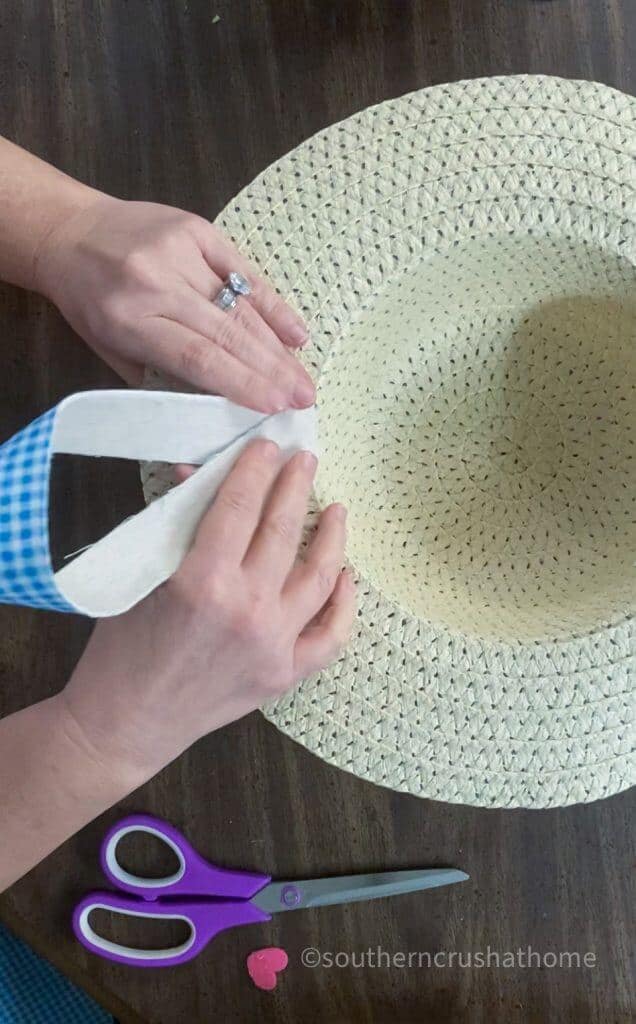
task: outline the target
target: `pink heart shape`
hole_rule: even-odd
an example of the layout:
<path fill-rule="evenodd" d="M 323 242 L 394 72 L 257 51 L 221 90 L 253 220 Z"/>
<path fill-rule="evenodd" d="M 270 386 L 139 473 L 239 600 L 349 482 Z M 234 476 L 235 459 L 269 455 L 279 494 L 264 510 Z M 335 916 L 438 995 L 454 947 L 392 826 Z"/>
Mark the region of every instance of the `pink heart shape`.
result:
<path fill-rule="evenodd" d="M 277 973 L 282 971 L 288 966 L 288 955 L 283 949 L 276 947 L 268 947 L 252 952 L 247 959 L 247 967 L 250 978 L 258 988 L 265 990 L 273 990 L 277 983 Z"/>

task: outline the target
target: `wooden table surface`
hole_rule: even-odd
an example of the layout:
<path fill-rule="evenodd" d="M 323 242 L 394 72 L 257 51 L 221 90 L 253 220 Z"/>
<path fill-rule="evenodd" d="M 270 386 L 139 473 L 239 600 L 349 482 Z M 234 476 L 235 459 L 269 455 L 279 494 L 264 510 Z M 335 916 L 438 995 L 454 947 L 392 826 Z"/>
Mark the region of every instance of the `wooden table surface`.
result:
<path fill-rule="evenodd" d="M 0 899 L 0 917 L 123 1020 L 180 1024 L 211 1021 L 368 1022 L 627 1022 L 636 1018 L 636 996 L 629 955 L 633 946 L 634 792 L 596 804 L 543 812 L 489 811 L 430 802 L 384 790 L 328 767 L 255 715 L 203 740 L 150 783 L 63 846 Z M 174 204 L 212 217 L 241 186 L 308 135 L 372 103 L 433 83 L 477 76 L 530 71 L 603 81 L 633 93 L 636 89 L 636 4 L 631 0 L 99 0 L 5 0 L 0 7 L 0 131 L 87 182 L 120 196 Z M 132 809 L 156 813 L 184 829 L 196 846 L 221 863 L 267 870 L 280 878 L 448 863 L 468 870 L 471 882 L 431 894 L 280 916 L 269 925 L 226 933 L 197 961 L 174 971 L 137 971 L 87 956 L 69 933 L 69 913 L 80 893 L 101 883 L 97 862 L 98 843 L 107 824 Z M 73 390 L 116 384 L 114 377 L 41 299 L 4 287 L 0 289 L 0 437 L 5 437 Z M 89 632 L 89 623 L 73 617 L 0 608 L 0 712 L 8 713 L 58 690 L 73 668 Z M 85 542 L 143 504 L 135 466 L 117 464 L 109 475 L 90 466 L 63 466 L 55 490 L 56 528 L 65 541 Z M 594 968 L 303 968 L 301 949 L 311 946 L 327 951 L 459 951 L 532 949 L 596 954 Z M 289 952 L 290 966 L 273 994 L 258 992 L 247 979 L 244 960 L 252 948 L 279 943 Z"/>

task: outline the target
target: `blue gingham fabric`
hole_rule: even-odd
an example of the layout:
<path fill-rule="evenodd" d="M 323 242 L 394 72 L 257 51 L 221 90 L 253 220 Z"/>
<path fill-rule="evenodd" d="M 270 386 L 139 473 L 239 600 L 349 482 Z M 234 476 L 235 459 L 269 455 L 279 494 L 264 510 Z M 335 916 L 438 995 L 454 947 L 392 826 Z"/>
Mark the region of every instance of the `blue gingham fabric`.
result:
<path fill-rule="evenodd" d="M 61 974 L 50 964 L 36 955 L 31 949 L 0 925 L 0 1024 L 113 1024 L 113 1017 Z"/>
<path fill-rule="evenodd" d="M 66 611 L 74 610 L 60 592 L 55 582 L 49 544 L 49 487 L 52 456 L 52 439 L 57 407 L 40 417 L 0 447 L 0 603 L 10 603 Z"/>

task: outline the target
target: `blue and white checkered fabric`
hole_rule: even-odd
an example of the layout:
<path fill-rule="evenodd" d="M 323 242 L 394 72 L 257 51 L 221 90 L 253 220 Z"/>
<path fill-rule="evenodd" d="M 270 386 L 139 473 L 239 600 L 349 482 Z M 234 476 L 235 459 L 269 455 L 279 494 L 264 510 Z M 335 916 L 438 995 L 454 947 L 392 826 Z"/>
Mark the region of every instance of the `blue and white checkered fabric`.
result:
<path fill-rule="evenodd" d="M 49 543 L 49 486 L 52 455 L 52 437 L 57 407 L 35 421 L 0 447 L 0 602 L 70 611 L 74 610 L 60 592 L 55 582 Z"/>
<path fill-rule="evenodd" d="M 53 966 L 36 955 L 31 949 L 0 926 L 0 1024 L 113 1024 L 113 1017 L 56 970 Z"/>

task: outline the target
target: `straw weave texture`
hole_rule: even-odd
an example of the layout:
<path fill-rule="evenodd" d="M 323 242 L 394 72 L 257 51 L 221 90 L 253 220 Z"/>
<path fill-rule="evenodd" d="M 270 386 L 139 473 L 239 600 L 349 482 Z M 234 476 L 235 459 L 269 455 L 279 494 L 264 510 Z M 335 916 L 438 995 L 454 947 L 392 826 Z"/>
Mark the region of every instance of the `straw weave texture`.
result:
<path fill-rule="evenodd" d="M 598 799 L 636 782 L 633 681 L 636 658 L 632 616 L 636 591 L 636 100 L 594 83 L 525 76 L 439 85 L 374 107 L 325 130 L 267 169 L 228 206 L 217 222 L 308 319 L 313 342 L 302 357 L 318 383 L 322 457 L 316 483 L 316 507 L 338 500 L 350 507 L 348 557 L 357 574 L 360 606 L 353 641 L 338 663 L 264 711 L 279 728 L 331 763 L 378 783 L 422 796 L 477 805 L 544 807 Z M 165 489 L 165 475 L 153 468 L 144 475 L 148 499 Z"/>

